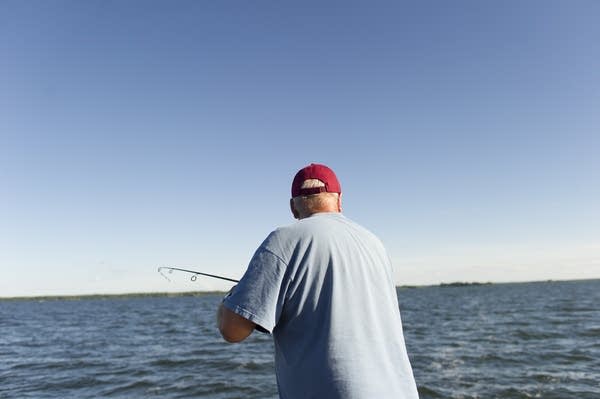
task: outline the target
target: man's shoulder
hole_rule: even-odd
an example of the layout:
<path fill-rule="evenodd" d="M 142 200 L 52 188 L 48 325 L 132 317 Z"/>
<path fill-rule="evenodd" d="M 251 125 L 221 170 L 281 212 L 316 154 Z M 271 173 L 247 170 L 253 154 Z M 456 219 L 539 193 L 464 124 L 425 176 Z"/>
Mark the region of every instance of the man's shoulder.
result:
<path fill-rule="evenodd" d="M 261 248 L 282 256 L 291 252 L 299 245 L 316 239 L 319 240 L 324 236 L 330 235 L 332 232 L 335 234 L 336 225 L 342 220 L 344 224 L 348 220 L 340 214 L 317 214 L 310 217 L 277 228 L 269 234 L 262 244 Z"/>
<path fill-rule="evenodd" d="M 271 233 L 272 235 L 283 238 L 297 239 L 312 234 L 329 230 L 338 226 L 356 224 L 340 213 L 327 212 L 329 213 L 318 213 L 306 218 L 299 220 L 287 225 L 279 227 Z"/>
<path fill-rule="evenodd" d="M 342 239 L 346 236 L 350 236 L 364 240 L 373 241 L 381 244 L 380 239 L 372 232 L 363 226 L 340 213 L 319 213 L 295 222 L 291 224 L 279 227 L 270 234 L 266 241 L 284 244 L 298 243 L 304 240 L 328 240 L 336 238 Z"/>

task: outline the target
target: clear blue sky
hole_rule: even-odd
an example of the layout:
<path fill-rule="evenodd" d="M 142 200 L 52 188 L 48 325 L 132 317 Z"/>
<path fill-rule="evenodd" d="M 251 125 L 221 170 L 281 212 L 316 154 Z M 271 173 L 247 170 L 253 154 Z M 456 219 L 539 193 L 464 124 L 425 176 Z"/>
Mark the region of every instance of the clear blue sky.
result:
<path fill-rule="evenodd" d="M 395 264 L 397 284 L 426 284 L 460 280 L 511 281 L 600 277 L 600 1 L 335 2 L 153 1 L 2 1 L 0 14 L 0 296 L 207 289 L 227 287 L 207 278 L 191 284 L 181 276 L 170 283 L 155 272 L 158 265 L 178 265 L 239 278 L 260 241 L 276 226 L 293 222 L 288 207 L 290 181 L 297 170 L 309 162 L 322 162 L 335 169 L 343 185 L 345 214 L 381 236 Z"/>

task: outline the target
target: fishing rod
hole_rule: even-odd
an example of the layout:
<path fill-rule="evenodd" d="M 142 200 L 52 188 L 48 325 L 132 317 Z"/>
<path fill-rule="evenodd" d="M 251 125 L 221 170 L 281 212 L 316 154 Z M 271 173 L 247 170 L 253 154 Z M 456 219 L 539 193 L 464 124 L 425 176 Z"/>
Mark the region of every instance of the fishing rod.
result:
<path fill-rule="evenodd" d="M 168 270 L 169 275 L 175 270 L 190 273 L 192 273 L 191 281 L 196 281 L 198 275 L 210 277 L 224 280 L 237 283 L 240 280 L 237 280 L 217 275 L 210 274 L 196 271 L 174 267 L 166 267 L 158 267 L 158 272 L 165 278 L 169 281 L 171 281 L 163 272 L 164 269 Z"/>

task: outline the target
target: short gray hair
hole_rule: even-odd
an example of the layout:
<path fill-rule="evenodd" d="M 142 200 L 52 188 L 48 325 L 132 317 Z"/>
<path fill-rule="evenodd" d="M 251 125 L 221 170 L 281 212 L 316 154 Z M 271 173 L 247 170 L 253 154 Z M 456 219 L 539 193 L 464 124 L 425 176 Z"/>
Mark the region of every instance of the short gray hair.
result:
<path fill-rule="evenodd" d="M 325 187 L 325 183 L 318 179 L 306 179 L 308 180 L 304 180 L 301 186 L 301 189 L 307 189 L 312 188 Z"/>
<path fill-rule="evenodd" d="M 338 203 L 339 193 L 334 193 L 323 192 L 314 194 L 299 196 L 293 198 L 294 205 L 301 213 L 308 214 L 316 213 L 328 208 L 334 203 Z M 308 179 L 303 182 L 301 187 L 302 189 L 324 187 L 326 186 L 321 180 L 315 179 Z"/>

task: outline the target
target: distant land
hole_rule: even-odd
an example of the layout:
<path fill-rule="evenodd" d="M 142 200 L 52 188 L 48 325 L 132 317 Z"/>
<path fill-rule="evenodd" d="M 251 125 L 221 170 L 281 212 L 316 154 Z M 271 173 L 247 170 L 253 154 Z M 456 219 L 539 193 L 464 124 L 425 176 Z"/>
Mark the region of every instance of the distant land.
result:
<path fill-rule="evenodd" d="M 110 294 L 95 294 L 73 295 L 55 295 L 33 296 L 0 297 L 0 301 L 36 300 L 40 301 L 51 300 L 69 300 L 92 299 L 109 299 L 155 297 L 184 297 L 189 296 L 194 297 L 198 297 L 210 295 L 223 295 L 226 291 L 188 291 L 184 292 L 148 292 L 132 293 Z M 552 280 L 544 280 L 517 282 L 458 282 L 444 283 L 429 285 L 403 285 L 395 287 L 398 289 L 415 289 L 433 287 L 450 288 L 470 286 L 484 286 L 491 285 L 514 284 L 545 283 L 577 281 L 593 281 L 597 279 Z"/>
<path fill-rule="evenodd" d="M 40 301 L 49 300 L 69 300 L 92 299 L 122 299 L 133 298 L 156 297 L 182 297 L 189 296 L 198 297 L 210 295 L 225 294 L 225 292 L 219 291 L 190 291 L 186 292 L 151 292 L 111 294 L 94 294 L 72 295 L 61 295 L 37 296 L 0 297 L 0 301 L 36 300 Z"/>

